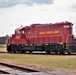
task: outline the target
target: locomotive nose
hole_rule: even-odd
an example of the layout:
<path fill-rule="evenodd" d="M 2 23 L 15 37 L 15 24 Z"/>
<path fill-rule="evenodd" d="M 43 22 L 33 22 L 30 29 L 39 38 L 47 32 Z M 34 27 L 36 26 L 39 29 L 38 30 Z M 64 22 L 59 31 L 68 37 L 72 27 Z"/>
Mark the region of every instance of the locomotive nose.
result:
<path fill-rule="evenodd" d="M 25 34 L 20 34 L 22 35 L 12 35 L 11 43 L 14 44 L 23 44 L 27 43 L 27 39 Z"/>

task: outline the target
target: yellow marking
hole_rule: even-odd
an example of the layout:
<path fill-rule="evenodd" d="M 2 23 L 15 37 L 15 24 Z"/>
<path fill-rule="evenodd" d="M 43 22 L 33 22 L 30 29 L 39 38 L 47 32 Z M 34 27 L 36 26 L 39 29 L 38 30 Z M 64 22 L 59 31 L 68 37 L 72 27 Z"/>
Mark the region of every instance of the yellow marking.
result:
<path fill-rule="evenodd" d="M 47 43 L 46 45 L 48 45 Z"/>
<path fill-rule="evenodd" d="M 32 46 L 32 44 L 29 45 Z"/>
<path fill-rule="evenodd" d="M 53 34 L 53 31 L 47 31 L 46 34 Z"/>
<path fill-rule="evenodd" d="M 26 44 L 24 45 L 28 46 L 28 44 Z"/>
<path fill-rule="evenodd" d="M 62 36 L 62 42 L 64 42 L 64 35 L 60 35 Z"/>
<path fill-rule="evenodd" d="M 16 36 L 17 39 L 21 38 L 19 37 L 21 36 Z"/>
<path fill-rule="evenodd" d="M 64 42 L 60 42 L 61 46 L 63 43 Z"/>
<path fill-rule="evenodd" d="M 40 35 L 45 35 L 45 32 L 39 32 Z"/>
<path fill-rule="evenodd" d="M 7 44 L 7 46 L 10 46 L 10 44 Z"/>
<path fill-rule="evenodd" d="M 66 43 L 68 43 L 70 35 L 71 36 L 73 35 L 71 34 L 70 34 L 67 36 Z"/>
<path fill-rule="evenodd" d="M 39 45 L 38 43 L 37 45 Z"/>
<path fill-rule="evenodd" d="M 51 34 L 51 35 L 54 34 L 58 34 L 60 32 L 58 31 L 47 31 L 45 32 L 39 32 L 39 35 Z"/>
<path fill-rule="evenodd" d="M 18 47 L 18 44 L 17 45 Z"/>
<path fill-rule="evenodd" d="M 54 31 L 54 34 L 58 34 L 60 32 L 58 31 Z"/>

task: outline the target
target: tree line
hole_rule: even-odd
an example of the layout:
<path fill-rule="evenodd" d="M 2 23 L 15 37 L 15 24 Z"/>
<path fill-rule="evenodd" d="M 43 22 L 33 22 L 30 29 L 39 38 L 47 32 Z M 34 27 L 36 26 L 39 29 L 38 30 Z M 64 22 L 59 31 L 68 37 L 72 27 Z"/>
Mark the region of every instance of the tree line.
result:
<path fill-rule="evenodd" d="M 12 38 L 8 36 L 10 35 L 7 35 L 5 36 L 0 37 L 0 44 L 6 44 L 8 39 L 8 38 Z"/>

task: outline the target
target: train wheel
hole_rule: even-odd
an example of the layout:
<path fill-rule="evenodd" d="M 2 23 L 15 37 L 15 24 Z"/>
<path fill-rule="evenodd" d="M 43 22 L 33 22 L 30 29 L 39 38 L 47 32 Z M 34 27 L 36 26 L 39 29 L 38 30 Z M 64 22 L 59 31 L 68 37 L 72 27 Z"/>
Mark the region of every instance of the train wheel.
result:
<path fill-rule="evenodd" d="M 30 54 L 32 54 L 32 51 L 29 51 Z"/>
<path fill-rule="evenodd" d="M 23 51 L 22 49 L 21 53 L 25 53 L 24 49 Z"/>
<path fill-rule="evenodd" d="M 58 49 L 56 49 L 54 50 L 56 55 L 58 54 Z"/>
<path fill-rule="evenodd" d="M 58 54 L 57 50 L 56 52 L 55 50 L 55 54 Z"/>
<path fill-rule="evenodd" d="M 8 51 L 8 53 L 17 53 L 14 51 Z"/>
<path fill-rule="evenodd" d="M 64 49 L 62 49 L 64 48 L 60 49 L 60 54 L 63 55 L 64 53 Z"/>
<path fill-rule="evenodd" d="M 64 53 L 64 51 L 61 51 L 60 54 L 63 55 Z"/>
<path fill-rule="evenodd" d="M 9 53 L 15 53 L 15 51 L 13 50 L 11 50 L 11 48 L 6 51 Z"/>
<path fill-rule="evenodd" d="M 14 50 L 13 52 L 12 50 L 12 53 L 16 53 L 18 52 Z"/>
<path fill-rule="evenodd" d="M 11 53 L 11 51 L 9 50 L 6 52 Z"/>
<path fill-rule="evenodd" d="M 50 49 L 46 49 L 46 53 L 49 54 L 51 54 Z"/>
<path fill-rule="evenodd" d="M 68 54 L 74 54 L 72 53 L 76 52 L 75 50 L 76 50 L 75 46 L 73 45 L 69 45 L 68 49 L 67 53 L 68 51 Z"/>
<path fill-rule="evenodd" d="M 11 51 L 9 47 L 7 50 L 8 53 L 11 53 Z"/>

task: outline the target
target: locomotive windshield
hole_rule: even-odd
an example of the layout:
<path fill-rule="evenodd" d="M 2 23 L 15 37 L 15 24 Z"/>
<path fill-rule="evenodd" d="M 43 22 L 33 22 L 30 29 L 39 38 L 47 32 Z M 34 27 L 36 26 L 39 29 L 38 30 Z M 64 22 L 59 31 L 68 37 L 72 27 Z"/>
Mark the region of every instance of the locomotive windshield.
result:
<path fill-rule="evenodd" d="M 16 36 L 17 35 L 20 35 L 20 31 L 15 31 Z"/>

